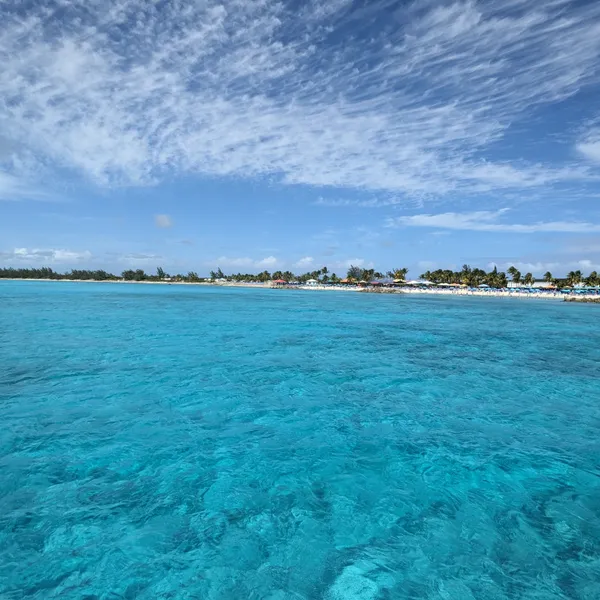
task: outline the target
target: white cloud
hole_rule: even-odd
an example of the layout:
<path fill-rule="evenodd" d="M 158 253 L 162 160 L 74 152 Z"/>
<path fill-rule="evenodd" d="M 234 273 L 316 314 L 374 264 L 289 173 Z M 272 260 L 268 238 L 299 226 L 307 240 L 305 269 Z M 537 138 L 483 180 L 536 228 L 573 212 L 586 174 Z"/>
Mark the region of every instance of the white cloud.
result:
<path fill-rule="evenodd" d="M 256 262 L 256 266 L 258 267 L 265 268 L 277 266 L 279 262 L 277 258 L 273 256 L 269 256 Z"/>
<path fill-rule="evenodd" d="M 222 256 L 216 259 L 208 261 L 206 264 L 211 267 L 219 267 L 223 269 L 245 269 L 243 268 L 252 269 L 269 269 L 280 265 L 280 261 L 275 256 L 270 256 L 257 260 L 247 257 L 232 257 Z"/>
<path fill-rule="evenodd" d="M 42 263 L 46 264 L 61 263 L 73 263 L 92 259 L 92 253 L 88 251 L 78 252 L 62 249 L 40 249 L 14 248 L 12 251 L 0 252 L 0 259 L 7 264 L 23 263 L 30 264 L 37 264 Z"/>
<path fill-rule="evenodd" d="M 588 160 L 595 163 L 600 163 L 600 129 L 594 129 L 588 132 L 586 136 L 580 140 L 576 147 L 579 153 Z"/>
<path fill-rule="evenodd" d="M 539 261 L 533 262 L 521 261 L 498 263 L 498 268 L 505 271 L 511 266 L 515 266 L 523 274 L 529 272 L 533 273 L 535 276 L 540 277 L 549 270 L 555 277 L 565 276 L 567 272 L 574 270 L 581 270 L 585 275 L 589 274 L 592 270 L 600 271 L 600 261 L 596 261 L 585 259 L 577 261 Z M 490 263 L 490 269 L 496 263 Z"/>
<path fill-rule="evenodd" d="M 508 209 L 501 209 L 496 211 L 480 211 L 461 213 L 450 212 L 437 214 L 421 214 L 388 219 L 388 226 L 395 227 L 420 227 L 459 230 L 494 232 L 532 233 L 543 232 L 576 233 L 585 233 L 600 232 L 600 225 L 586 222 L 567 221 L 539 222 L 528 224 L 506 223 L 499 222 L 500 217 L 507 213 Z"/>
<path fill-rule="evenodd" d="M 341 260 L 333 263 L 333 269 L 347 269 L 353 266 L 364 268 L 374 268 L 374 263 L 366 260 L 362 258 L 349 258 L 351 259 Z"/>
<path fill-rule="evenodd" d="M 318 206 L 335 207 L 345 207 L 376 208 L 387 207 L 400 204 L 405 205 L 411 204 L 416 205 L 422 204 L 418 197 L 413 198 L 411 202 L 407 197 L 391 196 L 383 197 L 371 198 L 362 200 L 342 198 L 327 198 L 319 197 L 313 204 Z"/>
<path fill-rule="evenodd" d="M 24 15 L 17 0 L 5 0 L 0 11 L 0 86 L 5 100 L 0 107 L 0 129 L 13 148 L 26 148 L 46 164 L 80 173 L 100 185 L 148 185 L 172 174 L 197 173 L 215 176 L 277 176 L 283 182 L 398 192 L 412 196 L 538 187 L 587 179 L 593 173 L 582 166 L 486 162 L 490 146 L 537 106 L 559 101 L 598 81 L 600 62 L 600 3 L 571 0 L 451 1 L 444 4 L 413 2 L 389 14 L 387 27 L 372 26 L 388 3 L 378 0 L 360 8 L 345 0 L 308 3 L 300 12 L 277 0 L 148 3 L 144 0 L 73 0 L 67 4 L 34 3 Z M 585 145 L 579 151 L 595 157 L 596 149 Z M 352 37 L 342 34 L 351 26 Z"/>
<path fill-rule="evenodd" d="M 155 215 L 155 225 L 160 228 L 168 228 L 172 227 L 173 223 L 173 222 L 170 216 L 165 214 L 157 214 L 159 215 Z"/>
<path fill-rule="evenodd" d="M 160 255 L 149 253 L 128 253 L 117 256 L 118 262 L 130 267 L 142 268 L 143 267 L 158 266 L 160 262 L 164 261 L 164 257 Z"/>
<path fill-rule="evenodd" d="M 50 200 L 52 196 L 32 185 L 23 179 L 12 174 L 0 170 L 0 201 L 12 201 L 25 199 L 42 200 Z"/>
<path fill-rule="evenodd" d="M 293 266 L 299 268 L 307 268 L 313 265 L 314 263 L 314 258 L 311 256 L 307 256 L 298 260 Z"/>

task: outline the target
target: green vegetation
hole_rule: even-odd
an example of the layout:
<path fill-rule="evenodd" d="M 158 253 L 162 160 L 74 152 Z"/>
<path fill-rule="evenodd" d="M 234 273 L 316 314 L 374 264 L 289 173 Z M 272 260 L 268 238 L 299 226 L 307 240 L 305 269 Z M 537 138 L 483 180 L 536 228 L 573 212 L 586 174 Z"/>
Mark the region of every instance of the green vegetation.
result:
<path fill-rule="evenodd" d="M 567 285 L 571 287 L 580 283 L 581 283 L 583 278 L 582 274 L 583 273 L 579 270 L 575 271 L 572 271 L 568 273 L 566 281 L 567 281 Z"/>
<path fill-rule="evenodd" d="M 478 268 L 473 268 L 468 265 L 463 265 L 461 271 L 442 270 L 428 271 L 421 275 L 422 279 L 438 284 L 465 285 L 472 287 L 476 287 L 480 285 L 487 285 L 492 288 L 502 288 L 507 287 L 507 282 L 506 273 L 498 271 L 495 266 L 491 272 L 487 273 L 483 270 Z M 520 280 L 520 273 L 517 272 Z M 513 281 L 515 281 L 514 274 Z"/>
<path fill-rule="evenodd" d="M 90 270 L 74 269 L 64 273 L 59 273 L 48 267 L 34 268 L 0 268 L 0 279 L 90 280 L 105 281 L 158 282 L 160 281 L 194 283 L 221 280 L 236 282 L 268 282 L 274 280 L 280 280 L 290 283 L 304 283 L 312 279 L 324 284 L 336 284 L 342 281 L 351 283 L 368 282 L 383 279 L 385 275 L 374 269 L 350 265 L 344 278 L 330 272 L 327 267 L 301 274 L 278 270 L 272 273 L 266 270 L 256 274 L 246 273 L 225 274 L 220 268 L 210 272 L 209 278 L 200 277 L 196 271 L 190 271 L 186 274 L 169 275 L 162 267 L 158 267 L 154 275 L 146 273 L 143 269 L 129 269 L 122 272 L 120 276 L 101 270 Z M 507 269 L 507 273 L 500 272 L 495 268 L 488 272 L 464 264 L 460 271 L 441 269 L 426 272 L 420 275 L 421 279 L 435 284 L 456 285 L 463 285 L 471 287 L 486 286 L 497 289 L 508 287 L 507 274 L 511 277 L 512 282 L 518 285 L 531 286 L 536 281 L 532 273 L 526 273 L 523 277 L 520 271 L 513 266 Z M 581 284 L 592 287 L 600 286 L 600 277 L 595 270 L 586 277 L 578 270 L 570 272 L 564 279 L 555 279 L 549 270 L 543 276 L 543 281 L 552 284 L 557 288 L 572 287 Z M 408 268 L 395 268 L 384 273 L 388 280 L 400 283 L 406 281 Z"/>
<path fill-rule="evenodd" d="M 0 268 L 0 279 L 40 279 L 59 280 L 63 279 L 84 280 L 95 280 L 99 281 L 116 280 L 120 278 L 103 270 L 72 270 L 66 273 L 58 273 L 47 267 L 41 268 Z"/>
<path fill-rule="evenodd" d="M 585 284 L 588 286 L 600 286 L 600 277 L 597 273 L 596 271 L 592 271 L 589 276 L 585 279 Z"/>
<path fill-rule="evenodd" d="M 108 272 L 103 270 L 73 270 L 63 273 L 59 273 L 48 267 L 40 268 L 0 268 L 0 279 L 29 279 L 95 281 L 116 281 L 120 280 L 129 281 L 177 281 L 196 282 L 205 281 L 205 279 L 199 277 L 197 273 L 191 271 L 186 275 L 181 275 L 169 276 L 161 267 L 157 268 L 156 275 L 147 274 L 144 270 L 140 269 L 123 271 L 120 276 Z"/>

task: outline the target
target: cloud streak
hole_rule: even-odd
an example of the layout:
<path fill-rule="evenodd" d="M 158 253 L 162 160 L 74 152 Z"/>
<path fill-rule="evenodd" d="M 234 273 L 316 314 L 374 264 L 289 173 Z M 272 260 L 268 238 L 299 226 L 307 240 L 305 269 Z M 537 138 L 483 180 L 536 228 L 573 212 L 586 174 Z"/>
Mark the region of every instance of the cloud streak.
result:
<path fill-rule="evenodd" d="M 389 227 L 412 227 L 435 228 L 445 230 L 496 232 L 531 234 L 542 232 L 571 233 L 589 233 L 600 232 L 600 224 L 596 224 L 585 222 L 568 221 L 538 222 L 530 224 L 506 223 L 501 222 L 501 217 L 508 212 L 507 208 L 494 211 L 478 211 L 462 213 L 449 212 L 437 214 L 421 214 L 387 219 Z"/>
<path fill-rule="evenodd" d="M 588 132 L 586 136 L 578 142 L 576 147 L 578 151 L 584 158 L 593 163 L 600 164 L 600 128 L 595 128 Z"/>
<path fill-rule="evenodd" d="M 87 261 L 92 258 L 92 253 L 88 251 L 79 252 L 62 249 L 38 249 L 16 248 L 11 251 L 0 252 L 0 258 L 7 264 L 36 264 L 71 263 Z"/>
<path fill-rule="evenodd" d="M 170 175 L 193 173 L 221 177 L 273 177 L 283 183 L 341 187 L 422 196 L 530 188 L 585 180 L 594 174 L 586 167 L 570 164 L 556 167 L 519 161 L 495 163 L 489 155 L 490 145 L 502 139 L 511 125 L 537 106 L 562 100 L 598 82 L 600 59 L 600 4 L 562 0 L 494 2 L 490 0 L 406 4 L 391 12 L 383 0 L 359 8 L 346 1 L 307 3 L 299 13 L 293 5 L 269 0 L 249 4 L 243 0 L 155 3 L 136 0 L 34 1 L 24 17 L 17 0 L 7 0 L 0 5 L 0 85 L 5 100 L 0 104 L 0 128 L 15 149 L 26 148 L 43 163 L 81 175 L 101 186 L 151 185 Z M 594 157 L 596 150 L 585 141 L 579 152 Z"/>
<path fill-rule="evenodd" d="M 0 201 L 17 201 L 25 199 L 44 200 L 51 200 L 51 196 L 35 186 L 20 178 L 12 174 L 0 170 Z"/>
<path fill-rule="evenodd" d="M 170 216 L 165 214 L 156 214 L 155 217 L 155 225 L 159 228 L 170 228 L 173 226 L 173 222 Z"/>
<path fill-rule="evenodd" d="M 271 269 L 280 265 L 280 261 L 275 256 L 269 256 L 262 259 L 254 259 L 247 257 L 232 257 L 222 256 L 213 260 L 207 261 L 206 265 L 210 267 L 217 267 L 231 269 L 267 269 Z"/>

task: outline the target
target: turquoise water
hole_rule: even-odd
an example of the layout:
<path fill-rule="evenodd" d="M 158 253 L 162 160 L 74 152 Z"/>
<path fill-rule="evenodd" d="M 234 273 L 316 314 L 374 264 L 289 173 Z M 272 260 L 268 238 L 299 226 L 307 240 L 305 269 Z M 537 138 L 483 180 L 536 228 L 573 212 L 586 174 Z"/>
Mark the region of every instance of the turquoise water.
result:
<path fill-rule="evenodd" d="M 600 306 L 529 300 L 384 296 L 364 294 L 137 285 L 0 282 L 0 599 L 286 599 L 595 600 L 600 599 Z"/>

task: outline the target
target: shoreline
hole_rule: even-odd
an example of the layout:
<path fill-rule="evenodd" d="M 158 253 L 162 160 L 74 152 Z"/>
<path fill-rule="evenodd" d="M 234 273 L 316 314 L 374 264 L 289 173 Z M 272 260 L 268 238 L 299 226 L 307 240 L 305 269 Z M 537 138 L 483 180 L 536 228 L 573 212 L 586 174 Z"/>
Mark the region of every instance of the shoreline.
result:
<path fill-rule="evenodd" d="M 325 286 L 312 285 L 314 286 L 299 286 L 292 289 L 313 290 L 321 290 L 328 291 L 332 289 L 338 289 L 342 291 L 352 291 L 364 293 L 387 295 L 413 295 L 436 296 L 459 296 L 495 298 L 543 299 L 544 300 L 565 300 L 569 298 L 573 301 L 584 301 L 584 298 L 600 298 L 599 296 L 586 295 L 570 296 L 556 292 L 525 292 L 501 290 L 445 289 L 426 289 L 405 287 L 401 288 L 381 288 L 365 287 L 332 288 Z"/>
<path fill-rule="evenodd" d="M 112 284 L 122 284 L 167 285 L 201 286 L 222 287 L 242 287 L 265 288 L 273 288 L 272 284 L 268 283 L 236 283 L 232 282 L 224 283 L 200 282 L 170 281 L 145 281 L 105 280 L 79 279 L 63 279 L 19 278 L 1 278 L 0 282 L 4 281 L 17 282 L 47 282 L 58 283 L 62 282 L 73 283 L 89 283 Z"/>
<path fill-rule="evenodd" d="M 79 283 L 133 284 L 154 285 L 193 286 L 218 287 L 233 287 L 237 288 L 318 291 L 356 292 L 360 293 L 383 294 L 438 296 L 462 296 L 477 297 L 557 300 L 579 303 L 600 303 L 600 296 L 596 294 L 565 294 L 558 292 L 545 292 L 537 291 L 527 292 L 512 290 L 500 290 L 444 289 L 438 288 L 432 289 L 412 288 L 408 287 L 398 288 L 380 288 L 353 286 L 309 285 L 297 285 L 291 286 L 275 285 L 270 282 L 263 283 L 221 282 L 148 281 L 100 280 L 54 279 L 35 279 L 7 278 L 0 281 L 19 282 L 56 282 Z"/>

